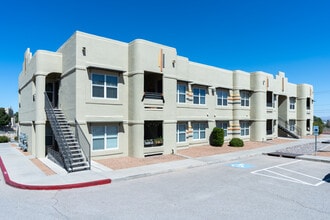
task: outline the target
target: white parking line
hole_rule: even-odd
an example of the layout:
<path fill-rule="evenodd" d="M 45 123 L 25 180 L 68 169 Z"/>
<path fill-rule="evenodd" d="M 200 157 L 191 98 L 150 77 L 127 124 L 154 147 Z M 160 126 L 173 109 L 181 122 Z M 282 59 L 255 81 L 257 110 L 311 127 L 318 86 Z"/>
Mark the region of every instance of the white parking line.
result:
<path fill-rule="evenodd" d="M 318 186 L 324 183 L 322 179 L 309 175 L 299 172 L 289 169 L 282 167 L 296 163 L 301 162 L 301 160 L 296 160 L 290 162 L 262 169 L 251 172 L 253 174 L 272 178 L 301 184 L 313 186 Z M 298 179 L 297 177 L 293 177 L 286 174 L 280 173 L 280 171 L 276 171 L 276 169 L 280 170 L 285 171 L 288 173 L 292 173 L 293 175 L 298 176 Z M 306 180 L 300 180 L 299 177 L 303 178 L 306 179 L 311 179 L 314 181 L 310 181 L 306 182 Z M 315 183 L 315 181 L 316 180 L 319 182 Z"/>

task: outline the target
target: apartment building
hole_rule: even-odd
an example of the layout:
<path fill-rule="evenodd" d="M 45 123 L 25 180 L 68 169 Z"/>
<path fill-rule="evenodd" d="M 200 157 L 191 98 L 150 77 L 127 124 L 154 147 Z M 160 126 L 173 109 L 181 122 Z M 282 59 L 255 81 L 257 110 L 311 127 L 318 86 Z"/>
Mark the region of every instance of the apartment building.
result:
<path fill-rule="evenodd" d="M 232 71 L 189 61 L 186 57 L 179 56 L 175 48 L 139 39 L 127 43 L 76 31 L 56 52 L 37 50 L 33 56 L 29 50 L 25 52 L 23 66 L 19 78 L 19 102 L 20 132 L 28 137 L 28 151 L 38 157 L 53 156 L 59 160 L 68 160 L 71 168 L 94 157 L 108 156 L 115 157 L 125 156 L 142 157 L 151 155 L 176 153 L 176 149 L 208 144 L 210 133 L 215 126 L 224 128 L 226 141 L 236 136 L 247 141 L 264 141 L 282 136 L 298 137 L 312 134 L 313 112 L 313 86 L 306 84 L 296 84 L 290 83 L 284 73 L 280 72 L 275 76 L 261 71 L 250 73 L 239 70 Z"/>

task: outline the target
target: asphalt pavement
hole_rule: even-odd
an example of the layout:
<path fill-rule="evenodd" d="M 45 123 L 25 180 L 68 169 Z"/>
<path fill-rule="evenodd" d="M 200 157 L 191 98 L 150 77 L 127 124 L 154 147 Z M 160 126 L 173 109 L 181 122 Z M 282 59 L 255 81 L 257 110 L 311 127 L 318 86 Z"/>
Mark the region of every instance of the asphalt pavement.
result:
<path fill-rule="evenodd" d="M 130 168 L 117 170 L 113 170 L 98 163 L 93 160 L 91 170 L 72 173 L 68 173 L 47 159 L 40 160 L 57 173 L 53 175 L 47 175 L 37 167 L 33 163 L 30 159 L 31 157 L 23 155 L 17 148 L 12 146 L 13 143 L 6 143 L 0 144 L 0 166 L 6 183 L 16 188 L 34 190 L 56 190 L 76 188 L 108 184 L 114 181 L 136 178 L 170 172 L 190 168 L 205 166 L 212 164 L 221 163 L 263 154 L 285 151 L 285 149 L 299 149 L 301 155 L 301 146 L 311 146 L 315 139 L 308 139 L 300 139 L 296 141 L 263 147 L 250 150 L 244 150 L 237 152 L 201 157 L 161 163 Z M 330 163 L 330 157 L 315 156 L 310 154 L 302 154 L 301 156 L 297 156 L 296 159 L 317 161 Z M 322 136 L 318 141 L 330 141 L 330 136 Z M 329 145 L 324 147 L 330 151 Z"/>

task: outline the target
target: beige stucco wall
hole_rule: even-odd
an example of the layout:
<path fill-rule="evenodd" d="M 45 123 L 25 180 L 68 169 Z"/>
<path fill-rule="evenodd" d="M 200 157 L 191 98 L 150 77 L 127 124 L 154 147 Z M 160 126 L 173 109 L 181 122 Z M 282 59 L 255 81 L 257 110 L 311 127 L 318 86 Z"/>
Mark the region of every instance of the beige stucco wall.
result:
<path fill-rule="evenodd" d="M 271 135 L 266 135 L 266 121 L 270 120 L 275 123 L 280 116 L 286 120 L 293 119 L 297 121 L 297 125 L 306 127 L 306 120 L 313 120 L 313 99 L 312 86 L 306 84 L 298 85 L 289 83 L 284 73 L 280 72 L 275 76 L 261 71 L 250 73 L 239 70 L 232 71 L 193 62 L 186 57 L 178 56 L 175 48 L 139 39 L 126 43 L 80 32 L 75 32 L 56 52 L 38 51 L 30 59 L 27 52 L 22 72 L 19 77 L 21 130 L 31 136 L 31 145 L 36 147 L 30 150 L 41 156 L 44 152 L 36 150 L 42 147 L 44 125 L 46 119 L 44 114 L 42 97 L 44 90 L 44 78 L 51 73 L 60 73 L 59 100 L 59 105 L 72 125 L 76 119 L 83 129 L 88 140 L 92 142 L 91 126 L 98 125 L 114 124 L 119 126 L 119 149 L 93 152 L 93 156 L 129 156 L 141 157 L 145 155 L 159 153 L 168 154 L 180 147 L 186 147 L 195 145 L 208 144 L 208 136 L 218 120 L 229 122 L 227 141 L 234 137 L 240 137 L 240 131 L 239 122 L 244 121 L 250 121 L 250 135 L 242 138 L 246 140 L 260 141 L 277 137 L 277 130 Z M 92 73 L 113 74 L 118 76 L 118 99 L 98 99 L 92 98 L 91 75 Z M 183 143 L 176 143 L 176 122 L 186 122 L 191 132 L 191 126 L 194 121 L 207 122 L 206 140 L 193 140 L 191 133 L 187 135 L 187 141 Z M 163 138 L 164 142 L 162 146 L 149 148 L 144 148 L 144 122 L 151 120 L 161 120 L 163 124 Z M 162 79 L 163 92 L 165 103 L 160 100 L 142 99 L 144 92 L 144 76 L 146 72 L 158 74 Z M 206 88 L 206 105 L 195 105 L 192 98 L 189 94 L 195 86 Z M 176 102 L 177 82 L 184 82 L 187 86 L 187 102 L 183 104 Z M 217 106 L 216 90 L 220 88 L 229 89 L 228 106 Z M 241 106 L 239 94 L 243 90 L 251 92 L 250 107 Z M 266 107 L 267 92 L 271 92 L 276 98 L 272 107 Z M 289 97 L 297 97 L 296 110 L 289 110 Z M 311 110 L 305 110 L 307 97 L 311 99 Z M 34 93 L 39 102 L 32 102 Z M 305 128 L 304 135 L 310 134 Z M 279 97 L 283 102 L 279 106 Z M 34 128 L 33 121 L 37 122 Z"/>

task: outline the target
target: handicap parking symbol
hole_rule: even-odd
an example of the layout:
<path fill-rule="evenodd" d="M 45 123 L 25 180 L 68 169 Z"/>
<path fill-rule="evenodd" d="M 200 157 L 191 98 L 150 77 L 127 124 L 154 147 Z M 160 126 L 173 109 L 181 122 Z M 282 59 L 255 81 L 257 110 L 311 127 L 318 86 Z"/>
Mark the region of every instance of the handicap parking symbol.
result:
<path fill-rule="evenodd" d="M 250 164 L 240 163 L 241 162 L 237 162 L 229 164 L 228 165 L 228 166 L 238 168 L 243 168 L 248 169 L 249 168 L 253 168 L 254 166 Z"/>

